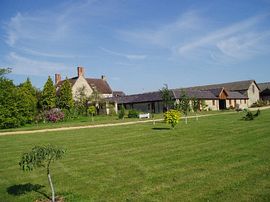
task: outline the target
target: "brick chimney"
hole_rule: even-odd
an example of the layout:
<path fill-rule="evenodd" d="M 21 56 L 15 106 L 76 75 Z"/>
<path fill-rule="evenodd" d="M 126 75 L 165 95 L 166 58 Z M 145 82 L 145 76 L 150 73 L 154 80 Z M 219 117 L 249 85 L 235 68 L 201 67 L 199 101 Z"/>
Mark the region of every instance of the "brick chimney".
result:
<path fill-rule="evenodd" d="M 55 84 L 58 84 L 61 80 L 61 75 L 59 74 L 55 74 Z"/>
<path fill-rule="evenodd" d="M 84 78 L 84 68 L 82 67 L 77 67 L 77 69 L 78 77 L 83 76 Z"/>
<path fill-rule="evenodd" d="M 106 77 L 107 76 L 103 75 L 101 77 L 102 80 L 106 81 Z"/>

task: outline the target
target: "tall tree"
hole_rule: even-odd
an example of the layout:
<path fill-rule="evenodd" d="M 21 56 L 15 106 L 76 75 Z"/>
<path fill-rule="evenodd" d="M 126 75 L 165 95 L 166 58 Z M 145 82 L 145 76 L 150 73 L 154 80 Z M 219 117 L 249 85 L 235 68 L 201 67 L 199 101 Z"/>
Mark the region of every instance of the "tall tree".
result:
<path fill-rule="evenodd" d="M 168 89 L 168 85 L 166 84 L 163 85 L 165 86 L 161 89 L 160 90 L 161 95 L 163 102 L 163 111 L 167 111 L 169 110 L 171 105 L 172 105 L 173 101 L 172 95 L 170 90 Z"/>
<path fill-rule="evenodd" d="M 19 110 L 24 118 L 26 123 L 30 123 L 32 122 L 37 111 L 37 104 L 36 89 L 33 87 L 31 82 L 29 78 L 27 78 L 27 80 L 18 87 L 18 93 L 21 100 L 22 101 L 18 103 L 19 109 Z"/>
<path fill-rule="evenodd" d="M 50 76 L 49 75 L 48 79 L 45 84 L 43 89 L 42 94 L 41 103 L 43 110 L 47 109 L 51 109 L 55 107 L 56 105 L 56 90 L 52 80 Z"/>
<path fill-rule="evenodd" d="M 62 109 L 66 109 L 69 110 L 73 108 L 74 106 L 74 102 L 72 94 L 72 90 L 71 85 L 68 79 L 66 77 L 66 79 L 61 86 L 60 91 L 58 97 L 58 107 Z"/>

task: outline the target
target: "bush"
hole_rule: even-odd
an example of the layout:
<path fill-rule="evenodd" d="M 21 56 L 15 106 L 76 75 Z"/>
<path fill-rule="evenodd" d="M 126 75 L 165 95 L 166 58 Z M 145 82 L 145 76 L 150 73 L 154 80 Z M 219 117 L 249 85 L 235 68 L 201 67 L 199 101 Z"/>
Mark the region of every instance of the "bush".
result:
<path fill-rule="evenodd" d="M 170 110 L 164 113 L 164 121 L 168 124 L 170 124 L 173 129 L 177 124 L 178 124 L 179 120 L 181 117 L 181 113 L 177 110 Z"/>
<path fill-rule="evenodd" d="M 258 117 L 260 115 L 260 111 L 259 108 L 255 114 L 254 114 L 248 110 L 244 110 L 246 114 L 244 114 L 246 115 L 242 118 L 247 121 L 254 120 L 254 118 Z"/>
<path fill-rule="evenodd" d="M 269 105 L 267 103 L 267 101 L 260 100 L 258 101 L 257 102 L 252 104 L 251 107 L 261 107 Z"/>
<path fill-rule="evenodd" d="M 45 113 L 45 117 L 47 121 L 55 123 L 56 122 L 64 120 L 65 116 L 65 114 L 58 108 L 53 108 L 53 109 L 46 111 L 45 111 L 44 115 Z"/>
<path fill-rule="evenodd" d="M 122 105 L 119 112 L 118 113 L 118 118 L 120 119 L 124 119 L 125 113 L 125 109 L 123 105 Z"/>
<path fill-rule="evenodd" d="M 129 110 L 128 114 L 128 118 L 138 118 L 139 116 L 139 111 L 135 110 L 136 109 L 132 109 L 130 110 Z"/>

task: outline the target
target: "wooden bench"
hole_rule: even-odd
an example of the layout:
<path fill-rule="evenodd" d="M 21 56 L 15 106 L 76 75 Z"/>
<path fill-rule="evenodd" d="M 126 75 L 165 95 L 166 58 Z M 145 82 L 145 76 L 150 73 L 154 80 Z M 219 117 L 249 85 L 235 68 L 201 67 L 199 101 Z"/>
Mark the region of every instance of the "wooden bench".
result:
<path fill-rule="evenodd" d="M 139 118 L 141 119 L 142 118 L 150 118 L 150 113 L 146 113 L 148 114 L 139 114 Z"/>

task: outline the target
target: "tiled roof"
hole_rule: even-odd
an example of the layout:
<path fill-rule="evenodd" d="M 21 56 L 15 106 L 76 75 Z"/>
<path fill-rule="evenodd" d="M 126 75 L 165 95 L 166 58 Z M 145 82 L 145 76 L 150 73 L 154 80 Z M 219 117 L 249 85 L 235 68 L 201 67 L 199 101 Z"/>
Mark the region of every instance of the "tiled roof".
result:
<path fill-rule="evenodd" d="M 236 91 L 226 91 L 228 92 L 228 96 L 227 99 L 248 99 L 248 97 L 247 96 Z"/>
<path fill-rule="evenodd" d="M 263 91 L 267 89 L 270 89 L 270 82 L 266 82 L 264 83 L 258 83 L 258 85 L 260 89 L 260 91 Z"/>
<path fill-rule="evenodd" d="M 86 80 L 92 89 L 95 88 L 99 93 L 106 94 L 112 94 L 112 91 L 108 83 L 106 83 L 108 82 L 102 79 L 86 78 Z"/>
<path fill-rule="evenodd" d="M 176 99 L 180 99 L 183 94 L 184 91 L 186 93 L 188 97 L 192 98 L 203 99 L 218 99 L 217 96 L 216 96 L 210 91 L 195 90 L 191 89 L 176 89 L 172 90 L 174 93 L 174 98 Z"/>
<path fill-rule="evenodd" d="M 250 86 L 252 82 L 253 82 L 257 83 L 253 80 L 247 80 L 243 81 L 239 81 L 226 83 L 216 84 L 201 86 L 189 87 L 189 89 L 206 90 L 211 89 L 224 88 L 230 91 L 236 91 L 247 90 Z"/>
<path fill-rule="evenodd" d="M 92 89 L 96 89 L 99 93 L 106 94 L 111 94 L 112 92 L 112 91 L 109 85 L 106 81 L 102 79 L 86 78 L 85 78 L 87 82 L 90 86 Z M 79 77 L 75 77 L 68 79 L 71 84 L 71 86 L 73 86 L 77 80 L 78 78 Z M 59 89 L 64 81 L 64 80 L 61 81 L 56 84 L 56 87 Z"/>

